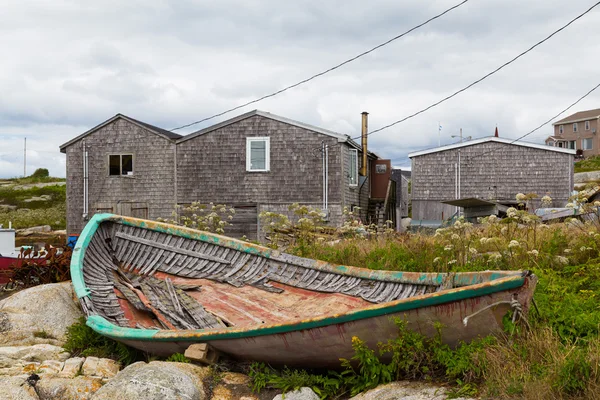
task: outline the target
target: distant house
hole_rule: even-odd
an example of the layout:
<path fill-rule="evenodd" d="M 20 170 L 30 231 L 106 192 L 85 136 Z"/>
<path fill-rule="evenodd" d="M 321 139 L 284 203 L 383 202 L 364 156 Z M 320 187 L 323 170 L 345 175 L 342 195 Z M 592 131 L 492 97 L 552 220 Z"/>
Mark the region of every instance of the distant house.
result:
<path fill-rule="evenodd" d="M 554 134 L 546 139 L 545 143 L 550 146 L 572 149 L 573 150 L 581 150 L 581 154 L 585 157 L 600 155 L 600 147 L 598 139 L 598 134 L 600 114 L 600 109 L 595 109 L 575 113 L 554 123 L 553 122 Z"/>
<path fill-rule="evenodd" d="M 517 142 L 497 137 L 487 137 L 465 142 L 412 153 L 408 155 L 412 160 L 412 218 L 418 220 L 443 220 L 449 218 L 457 211 L 457 207 L 442 202 L 465 199 L 478 199 L 506 205 L 515 205 L 517 193 L 535 193 L 541 197 L 548 194 L 553 200 L 554 206 L 565 206 L 573 188 L 573 163 L 575 150 L 523 142 Z"/>
<path fill-rule="evenodd" d="M 261 111 L 255 110 L 185 136 L 181 136 L 119 114 L 59 147 L 67 156 L 67 231 L 76 235 L 95 212 L 108 212 L 151 219 L 170 217 L 175 205 L 187 205 L 193 202 L 224 204 L 235 208 L 234 226 L 227 232 L 233 236 L 256 238 L 260 229 L 258 215 L 262 211 L 288 213 L 288 206 L 296 202 L 326 210 L 330 225 L 342 224 L 344 207 L 361 207 L 361 219 L 394 217 L 389 206 L 387 214 L 381 211 L 382 205 L 392 202 L 388 199 L 391 171 L 389 160 L 381 160 L 372 152 L 367 152 L 366 169 L 361 177 L 362 147 L 348 136 Z"/>

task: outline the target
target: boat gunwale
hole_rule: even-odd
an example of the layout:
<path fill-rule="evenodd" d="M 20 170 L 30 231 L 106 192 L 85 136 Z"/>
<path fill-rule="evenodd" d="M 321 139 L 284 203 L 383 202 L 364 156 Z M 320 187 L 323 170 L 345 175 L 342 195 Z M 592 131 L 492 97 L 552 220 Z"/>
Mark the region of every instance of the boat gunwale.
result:
<path fill-rule="evenodd" d="M 370 318 L 478 297 L 521 287 L 529 277 L 524 271 L 486 271 L 471 273 L 457 273 L 454 277 L 454 282 L 461 281 L 468 283 L 461 287 L 373 305 L 341 314 L 331 314 L 303 320 L 279 324 L 271 324 L 262 326 L 232 327 L 217 329 L 175 330 L 141 329 L 122 327 L 113 324 L 100 315 L 87 315 L 87 325 L 102 335 L 121 340 L 192 341 L 206 341 L 245 338 L 298 331 Z M 83 276 L 83 260 L 86 249 L 101 223 L 110 221 L 166 233 L 183 236 L 187 238 L 225 246 L 237 250 L 277 260 L 280 253 L 269 248 L 214 234 L 168 224 L 109 214 L 96 214 L 84 228 L 75 247 L 71 264 L 71 277 L 78 298 L 86 297 L 90 295 Z M 375 280 L 397 281 L 401 278 L 403 282 L 415 284 L 428 284 L 429 280 L 441 281 L 449 275 L 444 273 L 415 273 L 388 271 L 374 271 L 363 268 L 346 266 L 335 266 L 326 262 L 296 257 L 301 260 L 314 261 L 316 265 L 307 267 L 340 274 L 357 276 Z M 469 284 L 468 282 L 479 281 L 483 275 L 488 281 Z M 417 277 L 417 282 L 408 279 Z"/>

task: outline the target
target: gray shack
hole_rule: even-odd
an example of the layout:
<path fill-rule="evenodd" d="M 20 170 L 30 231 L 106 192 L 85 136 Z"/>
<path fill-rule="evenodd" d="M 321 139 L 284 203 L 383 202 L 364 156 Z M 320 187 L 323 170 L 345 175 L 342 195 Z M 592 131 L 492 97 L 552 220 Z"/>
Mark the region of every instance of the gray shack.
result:
<path fill-rule="evenodd" d="M 458 210 L 457 205 L 475 203 L 472 199 L 478 199 L 507 206 L 516 204 L 516 194 L 521 193 L 536 193 L 540 198 L 548 194 L 553 200 L 553 206 L 561 207 L 566 204 L 573 188 L 574 150 L 524 142 L 516 142 L 495 136 L 477 139 L 408 154 L 412 161 L 412 220 L 440 221 L 452 217 Z M 464 200 L 462 203 L 452 200 Z"/>
<path fill-rule="evenodd" d="M 391 180 L 391 165 L 389 160 L 381 160 L 372 152 L 362 152 L 366 145 L 366 135 L 360 145 L 348 136 L 265 112 L 255 110 L 185 136 L 119 114 L 60 146 L 60 150 L 66 154 L 67 198 L 67 230 L 69 234 L 78 234 L 92 215 L 103 212 L 150 219 L 169 218 L 176 205 L 188 205 L 193 202 L 223 204 L 236 209 L 232 227 L 226 233 L 233 236 L 256 239 L 260 230 L 258 215 L 262 211 L 287 213 L 289 204 L 298 203 L 326 210 L 330 224 L 336 226 L 342 224 L 344 208 L 360 207 L 363 221 L 395 219 L 395 182 Z M 362 123 L 366 134 L 367 115 L 363 112 Z"/>

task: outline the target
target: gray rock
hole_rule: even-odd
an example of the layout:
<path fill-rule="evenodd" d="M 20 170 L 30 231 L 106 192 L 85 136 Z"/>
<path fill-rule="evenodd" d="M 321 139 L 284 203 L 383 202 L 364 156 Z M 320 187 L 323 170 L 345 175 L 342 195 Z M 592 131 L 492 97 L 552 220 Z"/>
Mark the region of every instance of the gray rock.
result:
<path fill-rule="evenodd" d="M 22 236 L 26 236 L 35 233 L 47 233 L 52 231 L 52 229 L 50 225 L 43 225 L 41 226 L 36 226 L 23 229 L 18 229 L 16 232 L 17 235 Z"/>
<path fill-rule="evenodd" d="M 42 285 L 20 291 L 0 301 L 0 346 L 7 346 L 28 345 L 46 343 L 57 345 L 64 344 L 66 329 L 83 316 L 78 303 L 74 298 L 74 293 L 70 282 Z M 43 332 L 45 337 L 34 337 Z"/>
<path fill-rule="evenodd" d="M 576 173 L 574 175 L 574 182 L 577 183 L 584 183 L 591 182 L 600 181 L 600 171 L 592 171 L 588 172 L 584 172 Z"/>
<path fill-rule="evenodd" d="M 39 398 L 34 389 L 26 383 L 27 375 L 21 375 L 23 376 L 7 377 L 0 377 L 0 400 L 38 400 Z"/>
<path fill-rule="evenodd" d="M 87 400 L 91 398 L 95 392 L 102 387 L 102 382 L 101 378 L 95 378 L 82 376 L 78 376 L 72 379 L 57 377 L 50 377 L 42 376 L 36 385 L 37 392 L 40 400 Z"/>
<path fill-rule="evenodd" d="M 82 366 L 86 358 L 80 357 L 76 357 L 74 358 L 70 358 L 65 361 L 63 369 L 60 371 L 59 376 L 65 378 L 73 378 L 80 374 Z"/>
<path fill-rule="evenodd" d="M 69 353 L 64 351 L 62 347 L 46 344 L 39 344 L 31 346 L 14 346 L 0 347 L 0 368 L 8 368 L 16 366 L 22 366 L 29 362 L 41 362 L 49 360 L 64 361 L 69 358 Z"/>
<path fill-rule="evenodd" d="M 111 359 L 91 357 L 87 357 L 81 368 L 83 375 L 89 376 L 93 376 L 103 378 L 111 378 L 118 374 L 120 367 L 120 363 Z"/>
<path fill-rule="evenodd" d="M 208 375 L 208 368 L 196 366 L 191 364 L 154 361 L 148 364 L 140 362 L 131 365 L 122 370 L 104 386 L 95 393 L 93 400 L 110 400 L 114 399 L 125 400 L 143 399 L 148 400 L 167 400 L 174 399 L 204 400 L 205 396 L 202 379 Z"/>
<path fill-rule="evenodd" d="M 437 386 L 427 383 L 402 381 L 379 386 L 376 388 L 360 394 L 349 400 L 397 400 L 401 399 L 406 400 L 446 400 L 448 396 L 446 388 Z M 473 400 L 475 399 L 458 398 L 455 400 Z"/>
<path fill-rule="evenodd" d="M 273 400 L 318 400 L 320 399 L 318 395 L 311 389 L 307 387 L 303 387 L 300 389 L 292 392 L 288 392 L 283 395 L 281 394 L 276 396 Z"/>
<path fill-rule="evenodd" d="M 29 203 L 30 202 L 42 201 L 46 201 L 50 200 L 50 196 L 46 195 L 43 195 L 38 197 L 36 196 L 35 196 L 31 198 L 23 200 L 23 202 Z"/>

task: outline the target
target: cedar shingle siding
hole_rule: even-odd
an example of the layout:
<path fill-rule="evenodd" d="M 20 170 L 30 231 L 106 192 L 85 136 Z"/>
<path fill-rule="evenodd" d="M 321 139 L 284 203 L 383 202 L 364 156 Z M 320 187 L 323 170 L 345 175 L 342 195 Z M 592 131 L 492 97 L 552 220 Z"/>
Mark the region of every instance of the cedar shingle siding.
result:
<path fill-rule="evenodd" d="M 96 212 L 109 212 L 143 216 L 147 214 L 148 218 L 169 217 L 174 207 L 174 162 L 175 142 L 124 119 L 118 119 L 104 126 L 66 147 L 67 179 L 67 232 L 79 234 L 86 222 L 83 218 L 83 142 L 88 150 L 89 179 L 88 183 L 89 213 L 90 218 Z M 133 176 L 109 176 L 108 167 L 109 154 L 133 154 Z M 147 213 L 142 210 L 147 205 Z"/>
<path fill-rule="evenodd" d="M 151 131 L 154 127 L 144 128 L 125 119 L 117 119 L 92 132 L 61 146 L 67 154 L 67 183 L 68 233 L 79 233 L 85 224 L 82 217 L 83 207 L 83 173 L 82 142 L 87 143 L 89 162 L 89 217 L 96 211 L 103 212 L 144 215 L 143 205 L 147 204 L 147 218 L 170 217 L 175 204 L 187 205 L 193 202 L 223 204 L 236 207 L 243 212 L 232 221 L 239 225 L 225 232 L 238 237 L 244 235 L 254 239 L 258 231 L 256 215 L 262 211 L 271 211 L 289 214 L 288 206 L 294 203 L 310 205 L 320 209 L 323 203 L 323 164 L 321 149 L 323 143 L 329 146 L 328 183 L 329 222 L 333 225 L 341 225 L 343 205 L 360 205 L 365 213 L 368 206 L 369 180 L 357 188 L 349 188 L 349 152 L 350 144 L 340 139 L 343 135 L 333 136 L 279 120 L 249 113 L 247 119 L 243 116 L 232 119 L 233 123 L 223 123 L 183 138 L 170 138 L 162 131 L 160 136 Z M 246 172 L 246 141 L 247 137 L 270 137 L 270 170 L 266 172 Z M 134 154 L 134 177 L 108 175 L 108 154 Z"/>
<path fill-rule="evenodd" d="M 412 219 L 423 220 L 439 220 L 451 217 L 457 208 L 452 206 L 441 204 L 440 201 L 455 199 L 455 163 L 458 163 L 458 154 L 460 150 L 460 198 L 475 198 L 513 202 L 517 193 L 536 193 L 541 197 L 547 194 L 553 198 L 555 206 L 564 206 L 568 199 L 573 186 L 573 154 L 564 153 L 517 145 L 494 142 L 486 142 L 468 146 L 416 156 L 412 158 Z"/>

